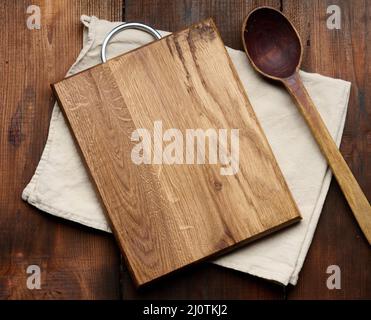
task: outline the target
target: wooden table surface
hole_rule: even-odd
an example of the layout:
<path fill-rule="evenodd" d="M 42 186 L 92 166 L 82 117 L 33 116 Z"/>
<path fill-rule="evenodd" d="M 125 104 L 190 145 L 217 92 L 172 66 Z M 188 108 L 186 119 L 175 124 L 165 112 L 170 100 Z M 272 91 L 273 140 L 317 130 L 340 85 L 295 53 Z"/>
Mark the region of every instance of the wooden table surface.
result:
<path fill-rule="evenodd" d="M 205 263 L 191 268 L 138 291 L 134 287 L 112 236 L 41 212 L 21 200 L 21 192 L 32 176 L 40 158 L 46 139 L 54 99 L 49 85 L 63 77 L 81 49 L 82 29 L 79 19 L 81 13 L 111 20 L 141 21 L 163 30 L 176 31 L 209 16 L 213 17 L 226 45 L 241 50 L 240 27 L 244 17 L 254 6 L 269 5 L 282 10 L 293 22 L 301 35 L 305 49 L 303 70 L 352 81 L 351 95 L 341 151 L 369 199 L 371 195 L 371 128 L 370 124 L 371 100 L 371 0 L 365 0 L 263 0 L 259 1 L 227 0 L 182 1 L 148 0 L 38 0 L 32 1 L 20 0 L 10 1 L 0 0 L 0 17 L 4 27 L 0 35 L 0 63 L 1 67 L 0 98 L 0 299 L 126 299 L 145 298 L 169 299 L 173 298 L 194 299 L 371 299 L 371 257 L 370 250 L 345 201 L 336 182 L 332 182 L 316 232 L 297 285 L 286 287 L 238 272 Z M 42 274 L 41 290 L 29 290 L 26 285 L 28 265 L 39 264 Z M 327 7 L 334 4 L 341 8 L 341 30 L 330 30 L 326 28 Z M 41 6 L 41 29 L 29 30 L 26 25 L 27 8 L 31 4 Z M 326 285 L 327 269 L 331 265 L 338 265 L 341 270 L 341 289 L 329 290 Z"/>

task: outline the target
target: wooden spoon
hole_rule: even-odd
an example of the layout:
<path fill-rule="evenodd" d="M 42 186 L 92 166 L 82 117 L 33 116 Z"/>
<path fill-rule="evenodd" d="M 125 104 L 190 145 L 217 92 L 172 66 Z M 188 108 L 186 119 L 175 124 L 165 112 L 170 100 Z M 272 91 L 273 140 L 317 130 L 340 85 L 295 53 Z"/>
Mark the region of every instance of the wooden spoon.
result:
<path fill-rule="evenodd" d="M 339 184 L 364 234 L 371 246 L 371 208 L 367 199 L 338 149 L 314 104 L 303 85 L 299 72 L 303 51 L 299 34 L 287 18 L 278 10 L 267 7 L 260 7 L 251 12 L 244 21 L 242 31 L 242 38 L 245 51 L 254 68 L 265 77 L 282 82 L 292 96 L 309 127 Z"/>

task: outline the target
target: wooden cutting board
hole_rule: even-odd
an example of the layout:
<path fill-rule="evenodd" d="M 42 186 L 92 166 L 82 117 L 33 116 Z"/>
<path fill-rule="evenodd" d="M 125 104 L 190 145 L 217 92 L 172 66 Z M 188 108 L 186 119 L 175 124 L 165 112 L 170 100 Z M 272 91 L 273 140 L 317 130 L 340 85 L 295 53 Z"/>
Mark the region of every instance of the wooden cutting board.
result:
<path fill-rule="evenodd" d="M 187 29 L 130 52 L 59 82 L 53 88 L 79 147 L 86 164 L 136 284 L 141 285 L 191 264 L 227 251 L 299 220 L 300 215 L 226 50 L 212 20 L 206 20 Z M 216 158 L 208 151 L 212 151 L 217 133 L 217 151 L 234 156 L 235 169 L 227 175 L 223 170 L 232 167 L 229 162 L 221 163 L 223 158 Z M 194 145 L 189 145 L 187 138 L 191 129 L 210 134 L 211 139 L 205 138 L 206 151 L 202 154 L 202 140 L 193 139 Z M 232 152 L 232 130 L 238 136 L 239 154 Z M 142 140 L 135 141 L 135 129 L 146 129 L 150 136 L 143 135 Z M 150 148 L 144 152 L 135 153 L 144 141 L 151 142 Z M 165 153 L 164 159 L 174 160 L 175 164 L 161 164 L 161 147 Z M 145 156 L 147 164 L 139 164 L 133 154 Z M 180 148 L 171 149 L 171 144 L 183 142 Z M 163 141 L 159 127 L 165 136 L 169 141 Z M 227 139 L 223 141 L 221 132 L 227 135 Z M 170 135 L 168 129 L 178 130 Z M 197 164 L 198 151 L 201 160 Z"/>

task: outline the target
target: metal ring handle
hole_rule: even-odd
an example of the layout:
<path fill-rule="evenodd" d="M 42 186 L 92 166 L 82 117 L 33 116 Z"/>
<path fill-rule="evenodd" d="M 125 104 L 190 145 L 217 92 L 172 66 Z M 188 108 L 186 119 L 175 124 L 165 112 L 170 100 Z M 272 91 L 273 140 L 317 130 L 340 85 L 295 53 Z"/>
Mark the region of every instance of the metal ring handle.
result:
<path fill-rule="evenodd" d="M 162 37 L 158 31 L 147 25 L 139 23 L 133 22 L 131 23 L 125 23 L 118 26 L 111 30 L 109 34 L 106 37 L 102 45 L 101 52 L 101 59 L 103 63 L 107 62 L 106 54 L 106 50 L 108 43 L 114 35 L 124 30 L 130 29 L 134 29 L 138 30 L 143 31 L 151 35 L 156 39 L 158 40 L 162 38 Z"/>

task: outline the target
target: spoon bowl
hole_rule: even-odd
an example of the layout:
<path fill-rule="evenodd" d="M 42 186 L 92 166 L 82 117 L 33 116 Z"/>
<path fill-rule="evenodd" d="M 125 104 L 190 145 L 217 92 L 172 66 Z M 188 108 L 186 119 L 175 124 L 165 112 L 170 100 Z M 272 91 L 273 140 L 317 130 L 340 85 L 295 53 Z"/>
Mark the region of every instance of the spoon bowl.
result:
<path fill-rule="evenodd" d="M 298 108 L 307 123 L 341 188 L 345 197 L 370 245 L 371 245 L 371 206 L 340 152 L 302 82 L 299 72 L 303 49 L 299 34 L 289 20 L 278 10 L 268 7 L 261 7 L 252 11 L 244 21 L 242 29 L 242 39 L 245 51 L 251 63 L 257 72 L 271 79 L 281 81 L 295 101 Z"/>
<path fill-rule="evenodd" d="M 263 7 L 254 10 L 248 15 L 244 21 L 242 31 L 243 44 L 246 52 L 250 60 L 258 71 L 265 76 L 277 80 L 280 78 L 286 78 L 297 72 L 301 64 L 302 54 L 302 46 L 300 38 L 296 30 L 286 17 L 279 11 L 275 9 L 267 7 Z"/>

